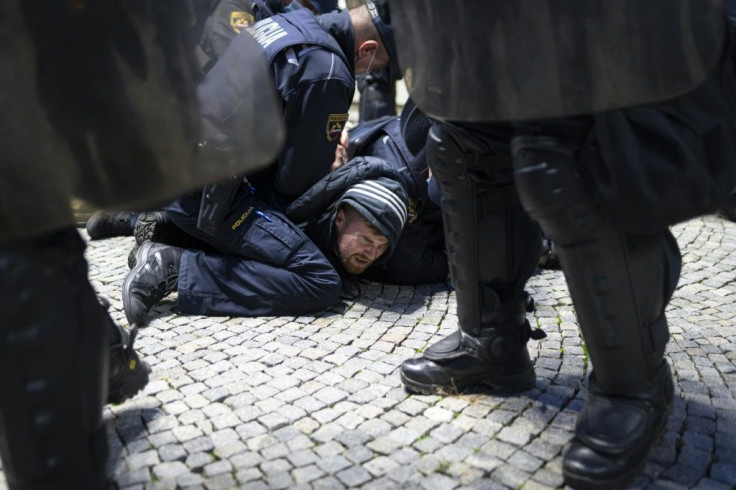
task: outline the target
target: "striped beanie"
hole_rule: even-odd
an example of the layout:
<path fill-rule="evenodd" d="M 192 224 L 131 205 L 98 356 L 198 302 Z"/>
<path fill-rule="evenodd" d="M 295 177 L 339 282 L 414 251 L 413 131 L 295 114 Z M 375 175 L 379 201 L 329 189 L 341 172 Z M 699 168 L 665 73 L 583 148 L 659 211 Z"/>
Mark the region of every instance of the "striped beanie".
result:
<path fill-rule="evenodd" d="M 354 208 L 383 235 L 389 240 L 389 250 L 387 257 L 392 253 L 397 243 L 403 227 L 407 219 L 407 211 L 408 195 L 402 184 L 387 177 L 379 177 L 375 179 L 362 181 L 352 186 L 345 191 L 338 202 L 337 209 L 343 204 L 348 204 Z"/>

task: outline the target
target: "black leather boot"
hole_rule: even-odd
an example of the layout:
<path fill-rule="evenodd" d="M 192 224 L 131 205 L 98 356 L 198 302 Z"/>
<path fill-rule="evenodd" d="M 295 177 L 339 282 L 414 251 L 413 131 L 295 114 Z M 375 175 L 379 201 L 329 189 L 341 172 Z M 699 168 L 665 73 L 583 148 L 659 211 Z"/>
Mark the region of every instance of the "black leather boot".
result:
<path fill-rule="evenodd" d="M 649 390 L 639 392 L 635 398 L 612 396 L 602 392 L 593 372 L 589 379 L 589 398 L 577 419 L 575 436 L 563 459 L 563 471 L 567 485 L 579 489 L 598 489 L 621 488 L 639 474 L 646 462 L 647 454 L 665 429 L 674 391 L 672 375 L 668 364 L 663 361 L 655 374 L 654 382 Z"/>
<path fill-rule="evenodd" d="M 577 421 L 575 438 L 563 459 L 563 472 L 566 482 L 575 488 L 605 489 L 622 487 L 637 475 L 645 464 L 647 455 L 665 427 L 673 395 L 673 380 L 663 355 L 669 335 L 664 310 L 677 283 L 681 260 L 675 239 L 668 230 L 648 235 L 626 234 L 609 219 L 593 195 L 587 179 L 580 169 L 578 148 L 553 138 L 538 136 L 523 136 L 513 140 L 516 183 L 523 205 L 540 223 L 544 231 L 556 245 L 593 369 L 589 379 L 589 397 Z"/>
<path fill-rule="evenodd" d="M 459 326 L 458 331 L 426 349 L 419 358 L 404 361 L 401 368 L 401 379 L 408 390 L 424 394 L 457 392 L 480 383 L 506 391 L 526 391 L 535 385 L 535 373 L 526 345 L 530 338 L 540 339 L 545 334 L 539 330 L 532 331 L 526 319 L 527 307 L 534 303 L 522 289 L 536 268 L 541 248 L 541 238 L 538 227 L 521 208 L 512 185 L 511 159 L 509 155 L 496 155 L 488 143 L 492 135 L 444 124 L 431 128 L 427 150 L 428 160 L 442 192 L 442 212 L 451 276 L 456 292 Z"/>
<path fill-rule="evenodd" d="M 428 394 L 438 393 L 455 394 L 480 383 L 494 389 L 511 392 L 525 391 L 534 387 L 536 380 L 535 372 L 526 345 L 530 338 L 539 339 L 545 337 L 541 330 L 533 330 L 525 319 L 526 305 L 520 301 L 516 301 L 515 319 L 509 318 L 508 324 L 495 324 L 484 326 L 479 335 L 473 336 L 460 329 L 429 347 L 422 353 L 422 357 L 406 360 L 401 367 L 401 378 L 406 388 L 415 393 Z"/>

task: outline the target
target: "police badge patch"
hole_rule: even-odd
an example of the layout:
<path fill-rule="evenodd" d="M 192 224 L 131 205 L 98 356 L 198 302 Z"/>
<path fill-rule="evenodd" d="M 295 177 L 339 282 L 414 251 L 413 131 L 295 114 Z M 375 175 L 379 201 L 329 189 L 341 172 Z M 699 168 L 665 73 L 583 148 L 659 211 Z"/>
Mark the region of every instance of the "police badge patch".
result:
<path fill-rule="evenodd" d="M 230 22 L 231 26 L 235 32 L 239 34 L 241 30 L 246 28 L 254 23 L 254 16 L 246 12 L 240 11 L 233 11 L 230 15 Z"/>
<path fill-rule="evenodd" d="M 329 114 L 326 127 L 326 132 L 327 140 L 330 142 L 334 141 L 339 138 L 341 133 L 343 130 L 348 119 L 348 112 L 343 114 Z"/>

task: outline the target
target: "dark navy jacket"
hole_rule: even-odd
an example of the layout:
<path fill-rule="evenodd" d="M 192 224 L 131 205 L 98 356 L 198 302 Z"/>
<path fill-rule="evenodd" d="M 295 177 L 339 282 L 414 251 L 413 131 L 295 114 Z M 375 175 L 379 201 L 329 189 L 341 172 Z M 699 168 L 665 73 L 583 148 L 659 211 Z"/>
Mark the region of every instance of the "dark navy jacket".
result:
<path fill-rule="evenodd" d="M 283 119 L 286 130 L 286 143 L 277 160 L 266 169 L 248 177 L 257 190 L 258 198 L 282 208 L 328 173 L 341 132 L 348 118 L 348 112 L 354 93 L 353 39 L 352 26 L 348 12 L 325 14 L 317 18 L 304 8 L 293 12 L 273 16 L 254 24 L 252 31 L 254 37 L 263 47 L 283 110 Z M 243 52 L 249 44 L 245 33 L 236 37 L 208 74 L 200 88 L 200 98 L 206 124 L 215 129 L 204 139 L 225 140 L 238 138 L 238 134 L 228 134 L 227 120 L 236 117 L 242 100 L 258 95 L 231 88 L 229 80 L 247 75 L 248 66 L 242 63 Z"/>

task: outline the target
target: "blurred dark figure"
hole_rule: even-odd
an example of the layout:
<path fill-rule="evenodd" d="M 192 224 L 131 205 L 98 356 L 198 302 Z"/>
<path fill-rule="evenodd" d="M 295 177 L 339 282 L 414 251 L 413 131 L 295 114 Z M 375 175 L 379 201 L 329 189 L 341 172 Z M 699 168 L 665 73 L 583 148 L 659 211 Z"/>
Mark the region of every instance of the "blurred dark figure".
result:
<path fill-rule="evenodd" d="M 319 3 L 308 0 L 193 0 L 193 7 L 187 13 L 187 25 L 183 39 L 188 49 L 191 49 L 203 75 L 208 73 L 236 36 L 256 22 L 274 15 L 305 8 L 314 14 L 327 13 L 337 8 L 336 2 L 327 1 Z M 115 212 L 97 211 L 86 223 L 86 230 L 92 240 L 121 236 L 133 236 L 140 212 Z"/>
<path fill-rule="evenodd" d="M 69 1 L 23 2 L 10 0 L 0 7 L 0 109 L 0 137 L 5 149 L 0 164 L 0 406 L 0 456 L 10 489 L 102 489 L 110 486 L 106 473 L 107 443 L 102 417 L 103 403 L 119 403 L 138 392 L 148 381 L 149 368 L 132 349 L 135 333 L 116 326 L 106 311 L 107 301 L 98 298 L 87 277 L 84 242 L 75 228 L 70 199 L 78 197 L 96 206 L 138 209 L 154 206 L 201 185 L 266 162 L 277 152 L 283 136 L 273 95 L 266 91 L 268 74 L 255 68 L 250 80 L 259 90 L 253 109 L 259 121 L 242 121 L 243 136 L 253 148 L 245 160 L 216 159 L 213 153 L 205 165 L 197 158 L 200 127 L 195 87 L 198 70 L 187 48 L 186 32 L 192 24 L 192 5 L 179 0 L 135 1 Z"/>
<path fill-rule="evenodd" d="M 531 328 L 524 314 L 523 289 L 539 258 L 539 225 L 553 243 L 562 265 L 592 366 L 586 402 L 578 417 L 575 434 L 561 464 L 566 483 L 576 488 L 621 488 L 637 475 L 666 424 L 674 393 L 671 369 L 664 356 L 669 334 L 664 312 L 680 275 L 681 256 L 668 226 L 719 209 L 736 182 L 736 86 L 732 29 L 718 0 L 515 2 L 464 2 L 462 9 L 452 2 L 391 2 L 401 63 L 412 99 L 429 115 L 438 119 L 428 138 L 428 163 L 439 185 L 450 272 L 457 296 L 458 330 L 402 364 L 401 377 L 408 390 L 421 393 L 454 392 L 482 383 L 503 391 L 520 392 L 534 388 L 536 377 L 526 344 L 544 334 Z"/>

